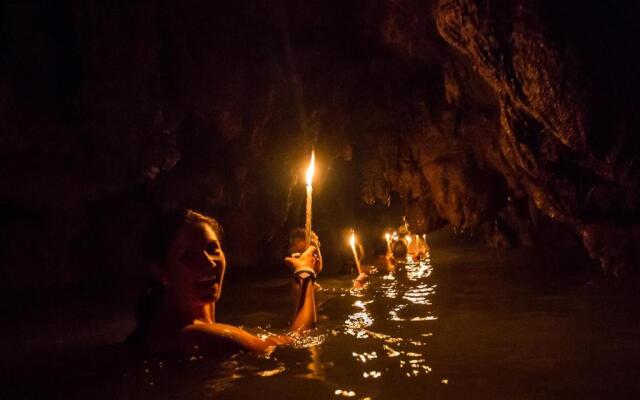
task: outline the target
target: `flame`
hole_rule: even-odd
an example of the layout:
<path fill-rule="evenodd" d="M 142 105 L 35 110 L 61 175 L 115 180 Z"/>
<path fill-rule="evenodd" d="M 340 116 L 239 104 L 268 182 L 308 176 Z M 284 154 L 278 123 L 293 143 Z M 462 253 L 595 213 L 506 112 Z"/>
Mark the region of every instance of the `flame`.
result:
<path fill-rule="evenodd" d="M 351 247 L 354 248 L 355 248 L 355 233 L 352 229 L 351 236 L 349 242 Z"/>
<path fill-rule="evenodd" d="M 406 238 L 408 246 L 409 245 L 411 245 L 412 239 L 411 235 L 407 235 Z"/>
<path fill-rule="evenodd" d="M 309 166 L 306 172 L 306 182 L 308 186 L 312 186 L 312 179 L 314 174 L 315 166 L 315 152 L 312 150 Z"/>
<path fill-rule="evenodd" d="M 385 238 L 387 242 L 389 242 L 391 237 L 392 236 L 388 233 L 385 233 Z"/>

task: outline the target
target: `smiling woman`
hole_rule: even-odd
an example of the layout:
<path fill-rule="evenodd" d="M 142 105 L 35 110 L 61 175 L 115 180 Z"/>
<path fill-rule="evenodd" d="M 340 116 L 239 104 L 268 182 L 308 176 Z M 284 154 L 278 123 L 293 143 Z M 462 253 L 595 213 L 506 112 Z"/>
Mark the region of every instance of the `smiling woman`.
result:
<path fill-rule="evenodd" d="M 163 215 L 151 228 L 146 246 L 146 254 L 157 283 L 147 294 L 138 311 L 138 325 L 129 338 L 129 342 L 138 344 L 155 353 L 227 355 L 239 351 L 264 352 L 278 345 L 290 343 L 294 335 L 315 327 L 314 280 L 322 267 L 319 249 L 312 244 L 297 258 L 286 258 L 285 262 L 292 267 L 295 279 L 301 290 L 297 311 L 291 326 L 292 334 L 259 338 L 237 327 L 216 322 L 215 315 L 215 306 L 221 295 L 226 265 L 226 259 L 221 243 L 222 229 L 216 220 L 191 210 L 177 210 Z"/>

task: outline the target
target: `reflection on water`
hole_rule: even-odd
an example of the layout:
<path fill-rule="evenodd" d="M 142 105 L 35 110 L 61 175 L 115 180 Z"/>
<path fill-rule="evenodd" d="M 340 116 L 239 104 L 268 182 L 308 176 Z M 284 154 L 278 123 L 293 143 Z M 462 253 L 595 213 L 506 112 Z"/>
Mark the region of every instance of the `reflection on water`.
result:
<path fill-rule="evenodd" d="M 636 311 L 619 306 L 629 302 L 611 298 L 605 288 L 601 294 L 581 276 L 563 286 L 540 283 L 539 277 L 521 276 L 497 265 L 486 249 L 464 255 L 455 253 L 455 259 L 442 258 L 434 267 L 429 257 L 417 263 L 406 261 L 395 273 L 373 277 L 364 289 L 352 289 L 348 277 L 322 280 L 324 288 L 319 295 L 319 329 L 311 335 L 301 337 L 291 346 L 279 348 L 268 356 L 240 354 L 222 363 L 200 358 L 180 360 L 147 360 L 128 374 L 130 384 L 144 376 L 145 389 L 136 391 L 128 387 L 124 398 L 222 398 L 226 399 L 267 398 L 346 398 L 365 399 L 482 398 L 600 398 L 602 393 L 614 393 L 616 398 L 631 398 L 638 393 L 632 376 L 639 366 L 640 345 L 636 340 L 640 330 Z M 268 335 L 274 315 L 288 312 L 292 304 L 278 303 L 282 309 L 273 314 L 238 315 L 238 320 L 249 326 L 266 326 L 253 333 Z M 257 309 L 264 300 L 258 285 L 253 305 Z M 616 383 L 607 390 L 597 391 L 610 381 Z"/>
<path fill-rule="evenodd" d="M 327 393 L 337 397 L 374 398 L 385 384 L 396 382 L 398 378 L 415 379 L 432 371 L 426 350 L 432 330 L 431 324 L 436 323 L 437 317 L 432 309 L 436 285 L 430 281 L 432 267 L 428 258 L 420 262 L 408 261 L 398 266 L 396 273 L 371 277 L 369 284 L 360 289 L 350 288 L 347 278 L 326 286 L 317 296 L 322 304 L 319 312 L 320 328 L 315 332 L 297 338 L 292 346 L 277 349 L 268 356 L 240 354 L 225 362 L 210 366 L 201 356 L 178 361 L 145 360 L 145 381 L 150 387 L 167 378 L 162 363 L 181 363 L 182 372 L 189 370 L 190 378 L 203 372 L 194 372 L 195 365 L 206 365 L 211 373 L 204 386 L 209 395 L 234 397 L 248 387 L 256 385 L 255 379 L 283 379 L 282 385 L 287 386 L 287 381 L 301 378 L 316 381 L 324 387 L 324 391 L 310 393 L 310 397 L 324 398 Z M 254 333 L 260 336 L 269 336 L 269 330 L 258 328 Z M 371 382 L 380 382 L 374 390 L 370 389 Z"/>
<path fill-rule="evenodd" d="M 352 352 L 352 356 L 360 363 L 355 367 L 363 379 L 378 379 L 387 374 L 394 376 L 400 373 L 409 378 L 428 373 L 432 370 L 422 350 L 427 343 L 423 340 L 416 340 L 415 333 L 419 331 L 430 332 L 429 322 L 437 320 L 431 309 L 432 304 L 431 299 L 435 292 L 436 285 L 432 283 L 428 279 L 433 269 L 428 258 L 416 263 L 410 260 L 399 265 L 396 274 L 388 274 L 379 279 L 374 278 L 368 286 L 358 292 L 362 298 L 353 301 L 354 311 L 347 316 L 343 333 L 359 339 L 366 339 L 368 348 L 377 348 L 377 350 L 368 352 Z"/>

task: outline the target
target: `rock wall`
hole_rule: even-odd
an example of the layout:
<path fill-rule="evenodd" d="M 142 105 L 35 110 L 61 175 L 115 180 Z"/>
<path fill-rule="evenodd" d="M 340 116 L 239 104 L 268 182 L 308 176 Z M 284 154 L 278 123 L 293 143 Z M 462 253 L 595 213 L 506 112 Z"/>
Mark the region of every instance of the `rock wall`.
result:
<path fill-rule="evenodd" d="M 480 227 L 492 244 L 531 244 L 539 228 L 539 219 L 549 219 L 575 233 L 593 258 L 600 261 L 605 272 L 621 276 L 638 265 L 638 177 L 637 162 L 639 140 L 631 134 L 638 126 L 638 118 L 631 110 L 637 109 L 638 64 L 633 55 L 633 37 L 637 37 L 638 27 L 633 21 L 640 13 L 634 2 L 616 2 L 612 4 L 585 4 L 575 1 L 557 3 L 546 1 L 440 1 L 436 2 L 408 1 L 389 3 L 385 35 L 388 43 L 415 63 L 434 58 L 433 29 L 446 44 L 438 53 L 443 76 L 446 105 L 439 108 L 428 104 L 425 119 L 413 130 L 425 144 L 412 148 L 427 181 L 439 215 L 460 228 Z"/>
<path fill-rule="evenodd" d="M 570 2 L 561 6 L 543 1 L 440 1 L 437 7 L 436 23 L 443 38 L 474 65 L 477 72 L 491 87 L 498 98 L 500 114 L 500 152 L 506 168 L 501 169 L 502 175 L 515 177 L 517 182 L 510 182 L 511 189 L 520 188 L 542 214 L 568 225 L 579 234 L 592 257 L 600 260 L 605 271 L 618 275 L 638 264 L 638 228 L 639 184 L 636 162 L 639 140 L 631 134 L 638 126 L 638 118 L 630 111 L 636 108 L 635 94 L 639 87 L 634 71 L 638 71 L 638 63 L 630 56 L 634 51 L 628 39 L 637 36 L 638 30 L 632 19 L 639 9 L 636 4 L 620 2 L 607 5 Z"/>
<path fill-rule="evenodd" d="M 608 274 L 623 275 L 638 263 L 638 156 L 637 63 L 634 56 L 638 6 L 629 0 L 607 4 L 512 0 L 367 1 L 302 3 L 291 1 L 96 1 L 51 3 L 43 2 L 9 2 L 2 5 L 2 61 L 0 65 L 0 194 L 3 215 L 2 280 L 9 286 L 45 285 L 126 276 L 143 268 L 136 246 L 149 219 L 164 207 L 191 206 L 220 217 L 225 229 L 225 244 L 237 268 L 264 268 L 278 263 L 286 230 L 303 222 L 304 187 L 299 181 L 310 147 L 315 145 L 320 161 L 316 188 L 318 227 L 330 250 L 342 247 L 342 237 L 334 233 L 353 224 L 374 231 L 391 220 L 372 218 L 377 212 L 407 216 L 413 228 L 424 233 L 449 223 L 458 229 L 480 234 L 491 246 L 531 245 L 549 220 L 573 233 Z"/>

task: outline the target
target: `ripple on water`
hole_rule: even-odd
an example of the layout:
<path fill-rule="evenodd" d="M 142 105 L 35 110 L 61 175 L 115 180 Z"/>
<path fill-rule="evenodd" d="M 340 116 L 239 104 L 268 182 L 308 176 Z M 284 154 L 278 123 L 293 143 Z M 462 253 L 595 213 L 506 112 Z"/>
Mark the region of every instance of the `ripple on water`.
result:
<path fill-rule="evenodd" d="M 404 379 L 412 379 L 432 372 L 428 355 L 425 351 L 426 342 L 432 335 L 428 328 L 416 335 L 416 325 L 432 322 L 437 318 L 432 312 L 432 299 L 436 286 L 428 281 L 432 270 L 430 264 L 425 261 L 420 263 L 407 263 L 396 273 L 372 278 L 369 285 L 364 289 L 354 290 L 348 287 L 326 287 L 320 294 L 326 298 L 328 313 L 319 313 L 322 319 L 319 330 L 312 333 L 296 336 L 292 346 L 278 348 L 267 356 L 240 354 L 222 363 L 202 357 L 188 358 L 177 362 L 165 361 L 152 369 L 147 362 L 145 377 L 147 382 L 161 383 L 167 377 L 160 369 L 181 369 L 183 374 L 189 369 L 190 381 L 201 379 L 199 387 L 203 389 L 205 397 L 235 398 L 251 388 L 265 387 L 260 382 L 270 382 L 287 387 L 292 380 L 309 379 L 319 382 L 337 397 L 370 398 L 381 389 L 377 385 Z M 272 334 L 268 329 L 256 328 L 253 333 L 265 338 Z M 323 398 L 320 390 L 307 397 Z M 173 392 L 165 388 L 164 393 Z"/>
<path fill-rule="evenodd" d="M 319 330 L 311 336 L 298 338 L 294 345 L 277 349 L 268 357 L 241 354 L 222 364 L 206 358 L 175 361 L 153 359 L 137 366 L 136 377 L 146 389 L 126 398 L 214 398 L 218 399 L 273 398 L 297 398 L 324 399 L 333 398 L 376 399 L 467 398 L 640 398 L 636 378 L 640 349 L 637 340 L 640 329 L 637 316 L 637 295 L 621 298 L 618 288 L 550 285 L 543 296 L 513 268 L 498 270 L 493 253 L 481 252 L 479 262 L 472 253 L 461 255 L 457 249 L 456 256 L 446 263 L 447 273 L 440 273 L 441 264 L 434 270 L 430 260 L 400 265 L 395 273 L 372 278 L 365 289 L 352 291 L 349 279 L 329 281 L 318 295 L 325 298 L 319 313 Z M 284 314 L 291 312 L 289 307 L 280 311 Z M 251 327 L 252 321 L 243 317 Z"/>

